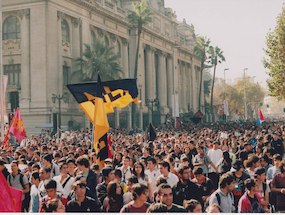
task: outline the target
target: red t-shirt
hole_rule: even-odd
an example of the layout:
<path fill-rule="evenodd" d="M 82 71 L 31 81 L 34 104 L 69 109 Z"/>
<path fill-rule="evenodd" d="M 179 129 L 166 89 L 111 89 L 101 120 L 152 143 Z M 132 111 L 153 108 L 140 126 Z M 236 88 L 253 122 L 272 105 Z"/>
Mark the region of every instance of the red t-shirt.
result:
<path fill-rule="evenodd" d="M 121 211 L 131 213 L 145 213 L 147 210 L 149 206 L 149 205 L 150 204 L 146 203 L 142 206 L 138 208 L 133 206 L 132 202 L 127 205 L 125 205 Z"/>

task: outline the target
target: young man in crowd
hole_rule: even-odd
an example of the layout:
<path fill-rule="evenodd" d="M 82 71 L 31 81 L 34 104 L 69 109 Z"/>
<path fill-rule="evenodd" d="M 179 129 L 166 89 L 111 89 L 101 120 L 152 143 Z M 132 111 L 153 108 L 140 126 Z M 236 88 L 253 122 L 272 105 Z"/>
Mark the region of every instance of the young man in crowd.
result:
<path fill-rule="evenodd" d="M 168 184 L 161 184 L 158 188 L 158 198 L 159 202 L 160 202 L 166 205 L 167 207 L 167 212 L 171 213 L 184 212 L 186 213 L 186 210 L 181 206 L 173 203 L 174 198 L 173 195 L 173 191 L 170 185 Z"/>
<path fill-rule="evenodd" d="M 157 189 L 156 184 L 157 179 L 161 174 L 159 170 L 157 169 L 156 168 L 156 161 L 153 157 L 149 157 L 147 160 L 147 169 L 145 170 L 145 174 L 148 176 L 149 182 L 151 186 L 151 190 L 154 191 Z"/>
<path fill-rule="evenodd" d="M 103 205 L 104 200 L 107 196 L 107 187 L 109 183 L 115 179 L 115 176 L 113 168 L 109 166 L 102 168 L 103 183 L 98 184 L 96 188 L 99 201 L 100 201 L 101 205 Z"/>
<path fill-rule="evenodd" d="M 79 157 L 78 157 L 76 161 L 77 167 L 80 172 L 81 170 L 81 174 L 86 178 L 86 185 L 89 189 L 90 191 L 90 197 L 96 200 L 97 200 L 97 195 L 96 191 L 97 183 L 97 175 L 90 169 L 90 165 L 89 161 L 88 156 L 84 155 Z"/>
<path fill-rule="evenodd" d="M 195 200 L 199 201 L 202 205 L 203 203 L 201 192 L 199 188 L 195 183 L 190 180 L 191 170 L 189 166 L 185 166 L 181 165 L 178 169 L 179 179 L 180 179 L 176 186 L 175 185 L 173 189 L 174 203 L 182 206 L 184 200 L 197 199 Z"/>
<path fill-rule="evenodd" d="M 170 166 L 169 162 L 165 161 L 161 161 L 163 162 L 159 163 L 159 169 L 161 174 L 157 179 L 157 181 L 161 179 L 159 178 L 164 178 L 166 179 L 168 184 L 172 187 L 173 187 L 178 183 L 179 179 L 176 175 L 170 172 Z"/>
<path fill-rule="evenodd" d="M 219 189 L 212 193 L 209 199 L 209 205 L 216 204 L 218 204 L 220 207 L 222 212 L 225 213 L 232 213 L 236 211 L 236 209 L 234 203 L 234 197 L 232 193 L 236 185 L 235 180 L 232 174 L 228 172 L 222 175 L 219 182 Z"/>
<path fill-rule="evenodd" d="M 40 198 L 41 198 L 39 190 L 40 178 L 39 172 L 32 172 L 31 177 L 31 185 L 32 183 L 30 194 L 31 197 L 30 204 L 29 212 L 32 213 L 38 213 L 40 208 Z"/>
<path fill-rule="evenodd" d="M 7 180 L 10 185 L 11 186 L 15 188 L 23 191 L 22 202 L 22 212 L 28 212 L 29 208 L 30 198 L 30 187 L 29 182 L 27 176 L 21 173 L 19 169 L 18 162 L 19 161 L 12 161 L 11 166 L 11 174 L 7 176 Z"/>
<path fill-rule="evenodd" d="M 66 208 L 66 212 L 78 212 L 76 213 L 83 212 L 90 212 L 88 213 L 96 212 L 100 212 L 101 210 L 100 211 L 101 206 L 99 202 L 86 195 L 86 184 L 80 181 L 76 181 L 78 182 L 75 182 L 73 186 L 74 186 L 75 198 L 71 199 L 67 204 Z"/>

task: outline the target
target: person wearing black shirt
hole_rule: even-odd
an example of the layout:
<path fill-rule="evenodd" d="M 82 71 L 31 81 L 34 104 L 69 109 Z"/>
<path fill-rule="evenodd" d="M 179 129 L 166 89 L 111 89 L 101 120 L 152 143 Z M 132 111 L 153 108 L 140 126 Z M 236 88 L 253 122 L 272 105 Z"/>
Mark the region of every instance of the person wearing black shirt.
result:
<path fill-rule="evenodd" d="M 273 140 L 272 138 L 271 143 L 272 153 L 273 155 L 278 153 L 279 154 L 283 157 L 284 153 L 284 148 L 283 144 L 282 139 L 279 138 L 278 133 L 275 132 L 273 135 Z"/>
<path fill-rule="evenodd" d="M 86 196 L 86 184 L 80 181 L 77 181 L 74 186 L 75 198 L 74 198 L 68 202 L 66 208 L 66 212 L 100 212 L 101 205 L 95 200 L 93 198 Z"/>
<path fill-rule="evenodd" d="M 248 156 L 251 152 L 251 144 L 249 143 L 245 143 L 244 145 L 244 149 L 242 150 L 237 154 L 239 159 L 243 162 L 248 159 Z"/>
<path fill-rule="evenodd" d="M 175 213 L 179 212 L 184 213 L 188 212 L 182 206 L 175 204 L 173 204 L 173 200 L 174 198 L 171 186 L 167 184 L 161 184 L 158 188 L 158 199 L 159 201 L 167 206 L 167 212 Z"/>
<path fill-rule="evenodd" d="M 181 166 L 178 168 L 178 172 L 180 180 L 174 188 L 173 191 L 174 199 L 174 203 L 182 206 L 184 200 L 196 199 L 198 201 L 202 204 L 203 203 L 202 198 L 201 192 L 198 186 L 190 180 L 191 171 L 189 167 L 190 166 Z"/>

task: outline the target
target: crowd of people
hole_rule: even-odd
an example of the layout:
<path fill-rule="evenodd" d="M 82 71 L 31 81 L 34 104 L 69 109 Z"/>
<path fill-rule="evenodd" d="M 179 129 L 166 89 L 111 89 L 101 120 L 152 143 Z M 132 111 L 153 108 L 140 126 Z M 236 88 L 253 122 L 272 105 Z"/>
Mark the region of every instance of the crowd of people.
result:
<path fill-rule="evenodd" d="M 79 131 L 67 131 L 51 136 L 49 132 L 44 130 L 38 135 L 34 135 L 20 143 L 11 144 L 9 150 L 0 149 L 0 169 L 10 185 L 23 191 L 22 204 L 22 212 L 119 212 L 123 213 L 152 212 L 164 212 L 217 213 L 221 212 L 232 213 L 236 212 L 257 213 L 279 211 L 285 211 L 285 162 L 283 158 L 284 152 L 285 126 L 278 124 L 267 124 L 259 127 L 249 123 L 239 124 L 235 123 L 199 125 L 188 123 L 178 130 L 166 125 L 156 129 L 158 137 L 153 141 L 148 141 L 145 133 L 139 133 L 130 130 L 114 129 L 110 131 L 112 158 L 105 159 L 103 169 L 98 164 L 98 158 L 91 139 L 92 135 L 91 129 L 83 129 Z"/>

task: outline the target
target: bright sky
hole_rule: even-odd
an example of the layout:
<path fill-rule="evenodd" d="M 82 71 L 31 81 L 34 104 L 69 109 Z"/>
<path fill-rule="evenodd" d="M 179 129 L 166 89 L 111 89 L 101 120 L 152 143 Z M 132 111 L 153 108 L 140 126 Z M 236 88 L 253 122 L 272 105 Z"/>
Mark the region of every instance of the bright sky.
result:
<path fill-rule="evenodd" d="M 243 76 L 243 69 L 248 68 L 247 74 L 252 77 L 255 76 L 254 81 L 259 82 L 262 86 L 266 86 L 267 75 L 262 63 L 262 60 L 265 55 L 263 50 L 266 46 L 265 44 L 266 36 L 270 29 L 273 30 L 276 24 L 276 18 L 281 12 L 284 1 L 280 0 L 165 0 L 165 7 L 169 7 L 176 11 L 177 19 L 181 22 L 185 17 L 187 24 L 193 24 L 195 28 L 195 33 L 200 35 L 209 37 L 212 41 L 212 45 L 220 47 L 223 51 L 227 62 L 219 66 L 216 75 L 223 78 L 223 69 L 230 68 L 226 75 L 226 81 L 234 81 Z"/>

